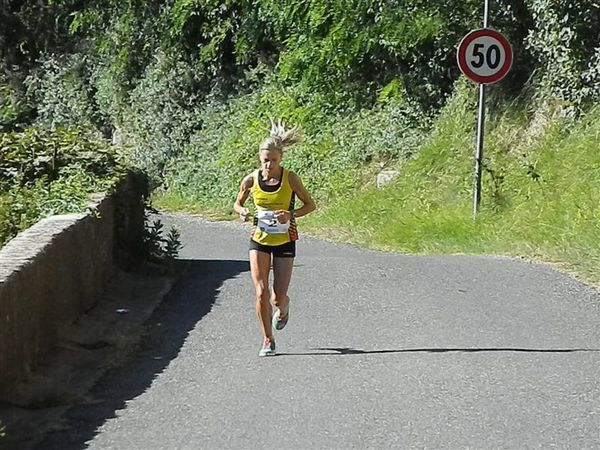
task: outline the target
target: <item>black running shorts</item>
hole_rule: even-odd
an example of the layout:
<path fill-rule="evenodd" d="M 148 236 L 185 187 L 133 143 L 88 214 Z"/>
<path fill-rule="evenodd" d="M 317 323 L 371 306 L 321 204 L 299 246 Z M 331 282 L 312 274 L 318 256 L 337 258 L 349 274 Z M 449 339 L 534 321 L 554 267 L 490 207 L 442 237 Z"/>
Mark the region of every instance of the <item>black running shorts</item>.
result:
<path fill-rule="evenodd" d="M 271 254 L 275 257 L 284 257 L 291 258 L 295 257 L 296 253 L 296 248 L 295 241 L 291 241 L 287 243 L 281 245 L 271 246 L 265 245 L 258 243 L 253 240 L 250 240 L 250 250 L 256 250 L 262 252 Z"/>

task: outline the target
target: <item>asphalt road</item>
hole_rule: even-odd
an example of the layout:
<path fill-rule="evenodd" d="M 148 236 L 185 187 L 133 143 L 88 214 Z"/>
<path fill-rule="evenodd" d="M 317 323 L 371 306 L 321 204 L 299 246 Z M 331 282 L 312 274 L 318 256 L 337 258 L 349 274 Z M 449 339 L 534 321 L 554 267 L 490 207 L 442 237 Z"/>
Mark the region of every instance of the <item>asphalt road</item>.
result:
<path fill-rule="evenodd" d="M 190 216 L 163 217 L 163 223 L 179 225 L 185 246 L 180 255 L 180 280 L 150 320 L 144 344 L 126 366 L 112 372 L 95 388 L 93 404 L 71 411 L 70 431 L 56 434 L 40 448 L 143 449 L 212 449 L 481 448 L 600 448 L 600 292 L 544 265 L 503 258 L 462 256 L 418 257 L 361 249 L 301 236 L 291 288 L 291 319 L 286 329 L 276 334 L 278 357 L 257 358 L 261 337 L 256 318 L 247 255 L 248 229 L 238 224 L 209 222 Z"/>

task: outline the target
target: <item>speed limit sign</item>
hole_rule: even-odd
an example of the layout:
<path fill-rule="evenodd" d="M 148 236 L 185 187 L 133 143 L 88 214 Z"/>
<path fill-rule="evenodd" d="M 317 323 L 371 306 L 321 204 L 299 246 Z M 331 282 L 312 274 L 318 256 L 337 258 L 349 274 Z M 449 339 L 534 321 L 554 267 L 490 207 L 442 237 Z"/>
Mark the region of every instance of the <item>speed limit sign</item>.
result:
<path fill-rule="evenodd" d="M 511 46 L 507 39 L 500 33 L 492 29 L 487 28 L 483 28 L 472 31 L 465 36 L 458 47 L 457 57 L 460 70 L 470 79 L 477 83 L 486 84 L 493 84 L 505 77 L 511 68 L 513 56 Z"/>

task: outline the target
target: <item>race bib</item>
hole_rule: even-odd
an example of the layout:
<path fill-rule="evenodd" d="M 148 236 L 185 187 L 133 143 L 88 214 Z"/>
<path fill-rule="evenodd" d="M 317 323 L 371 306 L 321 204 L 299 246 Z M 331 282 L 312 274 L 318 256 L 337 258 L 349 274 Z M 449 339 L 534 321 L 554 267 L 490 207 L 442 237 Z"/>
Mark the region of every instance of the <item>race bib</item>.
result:
<path fill-rule="evenodd" d="M 289 228 L 289 222 L 281 223 L 277 220 L 275 211 L 258 211 L 256 215 L 257 221 L 256 225 L 260 231 L 270 234 L 284 234 L 288 232 Z"/>

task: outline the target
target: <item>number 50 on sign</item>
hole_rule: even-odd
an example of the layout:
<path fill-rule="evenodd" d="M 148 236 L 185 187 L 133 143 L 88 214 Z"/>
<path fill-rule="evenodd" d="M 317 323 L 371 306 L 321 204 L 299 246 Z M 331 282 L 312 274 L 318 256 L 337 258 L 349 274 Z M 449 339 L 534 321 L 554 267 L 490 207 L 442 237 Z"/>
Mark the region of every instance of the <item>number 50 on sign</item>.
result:
<path fill-rule="evenodd" d="M 491 84 L 500 81 L 510 70 L 513 58 L 512 49 L 508 41 L 503 35 L 496 31 L 488 28 L 484 28 L 472 31 L 463 38 L 458 48 L 457 57 L 460 70 L 470 79 L 475 82 L 483 84 Z"/>

